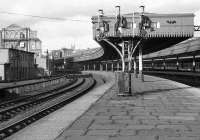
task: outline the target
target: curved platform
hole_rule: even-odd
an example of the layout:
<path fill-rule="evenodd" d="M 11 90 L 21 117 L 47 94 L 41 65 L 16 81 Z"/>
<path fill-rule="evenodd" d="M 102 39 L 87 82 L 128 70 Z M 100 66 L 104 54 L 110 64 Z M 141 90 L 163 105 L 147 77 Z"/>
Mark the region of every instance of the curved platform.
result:
<path fill-rule="evenodd" d="M 138 95 L 137 97 L 117 97 L 115 87 L 114 87 L 97 102 L 85 113 L 69 127 L 65 129 L 62 133 L 56 140 L 198 140 L 200 136 L 199 129 L 200 121 L 199 116 L 200 89 L 193 88 L 179 83 L 164 79 L 150 76 L 145 76 L 145 82 L 141 83 L 140 80 L 134 79 L 134 88 Z"/>

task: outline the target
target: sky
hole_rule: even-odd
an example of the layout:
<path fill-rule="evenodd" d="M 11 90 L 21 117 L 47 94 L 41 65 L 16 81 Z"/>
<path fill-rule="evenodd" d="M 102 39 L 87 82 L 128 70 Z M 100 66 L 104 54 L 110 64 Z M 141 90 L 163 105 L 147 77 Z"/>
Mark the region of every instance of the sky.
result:
<path fill-rule="evenodd" d="M 91 17 L 97 14 L 98 9 L 103 9 L 105 14 L 114 15 L 115 6 L 120 4 L 122 13 L 130 13 L 135 11 L 139 11 L 139 5 L 145 5 L 146 9 L 144 10 L 148 12 L 161 13 L 195 13 L 195 25 L 200 25 L 200 0 L 0 0 L 0 29 L 8 26 L 11 24 L 17 24 L 23 27 L 29 27 L 33 30 L 37 30 L 38 34 L 38 38 L 41 38 L 43 51 L 59 49 L 65 47 L 70 48 L 72 44 L 75 44 L 76 49 L 83 49 L 99 47 L 99 45 L 93 40 L 92 33 L 92 28 Z M 6 14 L 2 12 L 10 12 L 31 15 L 54 18 L 61 18 L 66 20 L 56 20 L 44 18 L 35 18 L 26 16 L 18 15 Z M 79 21 L 71 21 L 73 20 L 81 20 Z"/>

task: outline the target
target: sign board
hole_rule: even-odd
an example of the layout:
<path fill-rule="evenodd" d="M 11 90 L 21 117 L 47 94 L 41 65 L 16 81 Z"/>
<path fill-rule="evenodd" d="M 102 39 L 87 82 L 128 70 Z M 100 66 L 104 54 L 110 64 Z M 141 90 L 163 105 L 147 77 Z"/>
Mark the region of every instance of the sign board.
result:
<path fill-rule="evenodd" d="M 24 48 L 25 46 L 25 42 L 20 42 L 20 48 Z"/>

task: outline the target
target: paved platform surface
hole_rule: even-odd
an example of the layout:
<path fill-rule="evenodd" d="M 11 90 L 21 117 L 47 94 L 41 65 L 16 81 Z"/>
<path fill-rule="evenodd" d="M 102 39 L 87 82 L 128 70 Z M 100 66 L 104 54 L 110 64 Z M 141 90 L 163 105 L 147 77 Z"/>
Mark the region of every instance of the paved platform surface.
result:
<path fill-rule="evenodd" d="M 114 86 L 101 98 L 94 104 L 90 108 L 87 112 L 86 112 L 73 123 L 68 127 L 58 136 L 56 140 L 200 140 L 200 90 L 195 88 L 190 87 L 183 84 L 160 78 L 149 76 L 145 76 L 145 82 L 142 83 L 139 79 L 134 79 L 135 83 L 133 87 L 137 93 L 137 97 L 120 97 L 116 96 L 116 86 Z"/>

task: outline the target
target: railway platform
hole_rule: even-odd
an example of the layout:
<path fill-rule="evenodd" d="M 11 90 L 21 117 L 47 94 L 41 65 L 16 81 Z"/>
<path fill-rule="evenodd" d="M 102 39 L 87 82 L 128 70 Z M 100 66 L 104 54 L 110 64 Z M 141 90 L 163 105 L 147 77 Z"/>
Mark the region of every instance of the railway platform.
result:
<path fill-rule="evenodd" d="M 116 91 L 116 85 L 113 86 L 94 104 L 81 116 L 69 126 L 65 128 L 61 134 L 55 140 L 200 140 L 200 89 L 192 87 L 169 80 L 145 75 L 143 84 L 139 79 L 134 79 L 134 88 L 138 96 L 122 97 L 117 96 Z"/>

